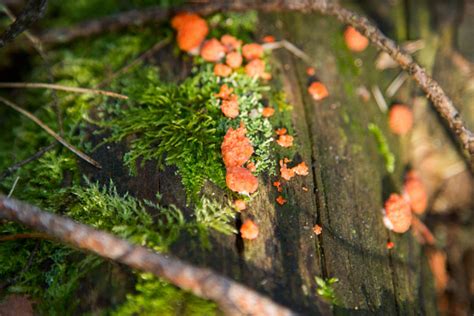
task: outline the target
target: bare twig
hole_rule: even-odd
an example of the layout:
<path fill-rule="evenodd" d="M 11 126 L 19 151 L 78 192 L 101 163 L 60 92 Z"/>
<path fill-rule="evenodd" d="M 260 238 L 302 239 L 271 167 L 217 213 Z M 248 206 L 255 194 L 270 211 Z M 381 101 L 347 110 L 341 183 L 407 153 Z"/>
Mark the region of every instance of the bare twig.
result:
<path fill-rule="evenodd" d="M 392 40 L 387 37 L 368 19 L 341 6 L 335 2 L 328 0 L 292 0 L 270 1 L 238 0 L 210 0 L 200 4 L 183 6 L 180 10 L 192 11 L 204 14 L 208 14 L 218 11 L 243 11 L 254 9 L 265 11 L 276 11 L 289 10 L 305 12 L 316 12 L 337 18 L 340 22 L 351 25 L 368 38 L 378 48 L 387 53 L 405 70 L 409 73 L 432 102 L 434 107 L 449 127 L 470 157 L 470 167 L 474 171 L 474 133 L 467 128 L 452 101 L 437 82 L 415 61 L 412 56 L 404 51 Z M 170 10 L 157 7 L 151 7 L 142 11 L 135 10 L 95 20 L 85 22 L 75 27 L 52 30 L 45 33 L 41 36 L 42 40 L 49 43 L 71 41 L 80 37 L 96 35 L 107 30 L 115 30 L 132 25 L 163 21 L 169 18 L 176 10 Z"/>
<path fill-rule="evenodd" d="M 11 197 L 17 185 L 20 178 L 21 177 L 17 176 L 7 196 L 7 197 Z"/>
<path fill-rule="evenodd" d="M 14 103 L 0 96 L 0 101 L 16 111 L 27 117 L 38 125 L 50 135 L 53 137 L 64 146 L 79 157 L 94 166 L 100 169 L 101 165 L 96 161 L 81 151 L 77 148 L 70 144 L 63 138 L 55 132 L 49 127 L 39 119 L 31 113 L 23 109 Z"/>
<path fill-rule="evenodd" d="M 29 0 L 25 7 L 19 15 L 17 19 L 10 25 L 4 33 L 0 35 L 0 49 L 7 43 L 12 41 L 32 24 L 42 17 L 44 13 L 46 8 L 47 0 Z"/>
<path fill-rule="evenodd" d="M 133 268 L 152 273 L 166 280 L 183 289 L 191 292 L 198 296 L 215 301 L 224 312 L 231 315 L 295 315 L 292 311 L 275 303 L 260 294 L 225 277 L 219 275 L 208 269 L 198 268 L 170 256 L 151 251 L 144 247 L 133 245 L 108 233 L 102 232 L 85 225 L 77 223 L 67 218 L 48 213 L 22 202 L 0 196 L 0 218 L 17 222 L 30 227 L 40 232 L 46 233 L 64 243 L 90 251 L 102 256 L 127 265 Z"/>
<path fill-rule="evenodd" d="M 22 233 L 10 235 L 2 236 L 0 236 L 0 242 L 11 241 L 13 241 L 21 239 L 45 239 L 49 240 L 53 239 L 51 236 L 45 233 L 37 233 L 33 232 L 31 233 Z"/>
<path fill-rule="evenodd" d="M 0 174 L 0 182 L 6 177 L 8 176 L 25 165 L 41 157 L 47 152 L 53 148 L 57 145 L 57 142 L 54 142 L 49 145 L 40 149 L 36 153 L 29 157 L 9 167 L 4 171 Z"/>
<path fill-rule="evenodd" d="M 128 96 L 108 91 L 94 89 L 66 86 L 56 84 L 40 83 L 6 82 L 0 82 L 0 88 L 39 88 L 57 90 L 72 92 L 77 93 L 86 93 L 99 95 L 103 95 L 120 99 L 128 99 Z"/>

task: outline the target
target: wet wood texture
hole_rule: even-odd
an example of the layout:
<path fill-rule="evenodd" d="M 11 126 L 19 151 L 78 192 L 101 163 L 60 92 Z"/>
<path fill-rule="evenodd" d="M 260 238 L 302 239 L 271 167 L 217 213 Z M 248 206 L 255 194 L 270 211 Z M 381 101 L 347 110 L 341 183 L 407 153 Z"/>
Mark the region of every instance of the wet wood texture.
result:
<path fill-rule="evenodd" d="M 183 259 L 198 265 L 209 267 L 257 290 L 300 313 L 307 315 L 327 315 L 328 308 L 316 294 L 315 276 L 339 278 L 335 291 L 339 301 L 331 312 L 335 314 L 410 315 L 436 313 L 431 277 L 420 246 L 409 232 L 402 235 L 389 233 L 383 225 L 381 210 L 384 200 L 391 192 L 400 191 L 405 159 L 401 148 L 406 139 L 399 139 L 389 133 L 385 117 L 372 98 L 366 103 L 357 94 L 358 88 L 363 86 L 370 90 L 374 84 L 384 90 L 389 83 L 390 77 L 376 71 L 372 65 L 377 52 L 372 48 L 356 56 L 345 48 L 342 36 L 343 27 L 336 20 L 316 15 L 290 14 L 259 15 L 260 36 L 272 34 L 289 41 L 301 48 L 314 60 L 317 78 L 326 84 L 330 92 L 330 97 L 321 102 L 314 102 L 306 91 L 309 80 L 305 72 L 306 65 L 289 52 L 281 49 L 273 53 L 273 87 L 284 91 L 293 107 L 293 120 L 298 148 L 297 161 L 303 160 L 312 167 L 309 176 L 295 178 L 284 190 L 289 202 L 281 207 L 274 201 L 278 193 L 271 184 L 274 178 L 267 176 L 260 177 L 259 194 L 235 223 L 237 227 L 247 218 L 253 218 L 260 226 L 260 237 L 253 241 L 243 241 L 237 236 L 226 236 L 216 233 L 211 234 L 212 251 L 202 250 L 184 235 L 172 248 L 172 253 Z M 162 194 L 164 203 L 173 203 L 191 215 L 192 209 L 185 205 L 185 194 L 173 167 L 160 172 L 152 162 L 140 169 L 137 177 L 131 177 L 121 161 L 127 144 L 101 146 L 92 157 L 105 166 L 100 172 L 84 167 L 93 180 L 114 181 L 122 192 L 128 191 L 141 198 L 154 199 L 157 190 Z M 392 175 L 386 171 L 383 158 L 378 151 L 376 141 L 367 128 L 368 123 L 376 123 L 384 134 L 397 158 L 395 171 Z M 155 57 L 155 61 L 164 66 L 163 73 L 172 78 L 181 78 L 187 67 L 179 62 L 180 67 L 171 67 L 177 63 L 169 51 L 163 50 Z M 315 224 L 321 225 L 324 231 L 317 237 L 311 229 Z M 395 243 L 395 249 L 387 250 L 386 244 L 389 239 Z M 223 194 L 209 184 L 203 189 Z M 90 134 L 92 140 L 99 141 L 98 136 Z M 309 188 L 307 192 L 302 190 L 302 186 Z"/>

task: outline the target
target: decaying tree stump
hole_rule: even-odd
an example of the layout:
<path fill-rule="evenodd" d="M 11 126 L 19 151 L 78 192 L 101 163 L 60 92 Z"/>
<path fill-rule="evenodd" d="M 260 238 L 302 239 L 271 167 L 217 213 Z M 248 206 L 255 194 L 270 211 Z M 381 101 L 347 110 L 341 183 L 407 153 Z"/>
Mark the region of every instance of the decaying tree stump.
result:
<path fill-rule="evenodd" d="M 208 267 L 255 289 L 298 312 L 309 315 L 326 315 L 328 306 L 316 295 L 316 276 L 325 278 L 334 277 L 340 280 L 334 285 L 338 303 L 333 312 L 337 314 L 351 313 L 391 315 L 435 314 L 435 297 L 432 286 L 432 279 L 420 246 L 409 232 L 401 235 L 391 233 L 383 226 L 381 209 L 385 198 L 391 193 L 400 191 L 405 162 L 399 145 L 407 140 L 393 136 L 388 131 L 385 116 L 372 98 L 366 102 L 358 95 L 358 88 L 364 87 L 369 90 L 375 85 L 385 88 L 389 83 L 388 76 L 376 71 L 373 63 L 377 52 L 372 48 L 359 55 L 351 54 L 344 46 L 341 25 L 333 19 L 314 14 L 259 14 L 259 36 L 274 34 L 293 43 L 310 56 L 316 66 L 316 76 L 328 86 L 330 97 L 316 104 L 307 93 L 308 77 L 305 73 L 306 64 L 286 50 L 274 51 L 272 59 L 273 88 L 283 90 L 293 107 L 293 121 L 297 137 L 298 154 L 294 159 L 304 161 L 313 168 L 307 177 L 295 179 L 285 188 L 289 203 L 280 207 L 275 201 L 277 194 L 270 176 L 261 176 L 258 196 L 235 223 L 237 227 L 247 218 L 253 218 L 260 226 L 260 237 L 252 241 L 244 241 L 237 236 L 225 236 L 214 232 L 211 237 L 212 250 L 203 250 L 183 235 L 170 251 L 180 258 L 200 266 Z M 160 172 L 153 163 L 148 163 L 138 171 L 138 176 L 132 178 L 121 160 L 126 150 L 126 143 L 117 145 L 109 144 L 102 146 L 92 155 L 104 168 L 99 171 L 85 164 L 82 168 L 92 179 L 107 183 L 111 177 L 122 192 L 129 192 L 138 197 L 153 200 L 157 191 L 161 193 L 163 203 L 176 205 L 191 215 L 193 206 L 187 206 L 184 190 L 174 169 L 169 167 Z M 191 69 L 171 54 L 171 49 L 167 48 L 157 53 L 154 59 L 159 62 L 165 77 L 170 80 L 179 80 Z M 367 127 L 370 122 L 380 127 L 397 159 L 394 173 L 388 172 L 376 140 Z M 208 183 L 202 190 L 220 195 L 224 193 Z M 322 234 L 317 236 L 312 232 L 315 224 L 322 226 Z M 93 134 L 91 128 L 90 139 L 98 144 L 102 137 Z M 395 248 L 388 251 L 386 244 L 389 239 L 395 243 Z"/>

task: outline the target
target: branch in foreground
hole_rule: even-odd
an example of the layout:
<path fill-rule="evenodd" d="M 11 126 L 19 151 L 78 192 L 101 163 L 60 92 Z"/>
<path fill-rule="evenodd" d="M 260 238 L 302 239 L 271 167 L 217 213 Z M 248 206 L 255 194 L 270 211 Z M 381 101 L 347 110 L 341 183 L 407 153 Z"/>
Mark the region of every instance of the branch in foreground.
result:
<path fill-rule="evenodd" d="M 453 102 L 446 94 L 439 84 L 418 64 L 414 60 L 412 56 L 404 51 L 392 40 L 387 37 L 369 20 L 329 0 L 284 0 L 271 2 L 250 0 L 231 0 L 223 1 L 209 0 L 204 3 L 182 6 L 179 10 L 196 12 L 202 14 L 209 14 L 219 11 L 243 11 L 253 9 L 263 11 L 278 11 L 289 10 L 305 12 L 316 12 L 326 15 L 335 17 L 343 23 L 351 25 L 371 40 L 378 48 L 391 56 L 403 69 L 409 73 L 432 102 L 436 110 L 447 124 L 469 156 L 471 168 L 474 172 L 474 133 L 467 128 Z M 177 9 L 165 9 L 158 7 L 151 7 L 143 10 L 136 10 L 125 12 L 99 19 L 84 22 L 74 27 L 69 28 L 53 29 L 41 35 L 41 40 L 46 43 L 65 43 L 81 37 L 87 37 L 97 35 L 105 31 L 119 30 L 131 25 L 141 25 L 151 22 L 159 22 L 167 20 Z"/>
<path fill-rule="evenodd" d="M 32 24 L 42 17 L 44 13 L 46 8 L 47 0 L 29 0 L 25 7 L 19 15 L 17 19 L 12 23 L 4 33 L 0 35 L 0 49 L 7 43 L 12 41 Z"/>
<path fill-rule="evenodd" d="M 76 93 L 86 94 L 90 94 L 103 95 L 115 98 L 128 100 L 128 96 L 113 92 L 109 91 L 95 89 L 67 86 L 55 84 L 43 83 L 21 82 L 0 82 L 0 88 L 17 88 L 48 89 L 64 91 Z"/>
<path fill-rule="evenodd" d="M 74 146 L 70 144 L 63 138 L 55 132 L 48 126 L 43 122 L 31 113 L 25 110 L 14 103 L 0 96 L 0 101 L 11 108 L 20 113 L 34 122 L 60 143 L 68 149 L 79 157 L 97 168 L 102 169 L 101 165 L 96 161 L 84 153 Z"/>
<path fill-rule="evenodd" d="M 0 195 L 0 219 L 10 220 L 27 226 L 56 238 L 60 241 L 95 253 L 101 256 L 124 264 L 132 268 L 152 273 L 185 290 L 189 291 L 198 296 L 215 301 L 226 314 L 233 315 L 296 315 L 292 311 L 275 303 L 269 299 L 248 288 L 215 273 L 208 269 L 198 268 L 183 262 L 176 258 L 151 251 L 145 247 L 133 245 L 108 233 L 102 232 L 85 225 L 77 223 L 67 218 L 46 212 L 22 202 L 4 197 Z"/>

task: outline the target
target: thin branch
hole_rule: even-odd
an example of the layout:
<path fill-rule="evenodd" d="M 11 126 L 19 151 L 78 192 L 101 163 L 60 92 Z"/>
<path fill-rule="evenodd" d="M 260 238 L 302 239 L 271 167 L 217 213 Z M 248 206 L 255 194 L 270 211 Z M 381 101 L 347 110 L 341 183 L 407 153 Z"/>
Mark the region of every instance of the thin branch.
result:
<path fill-rule="evenodd" d="M 49 235 L 45 233 L 38 233 L 32 232 L 34 233 L 22 233 L 4 236 L 0 236 L 0 242 L 11 241 L 15 241 L 21 239 L 41 239 L 52 240 L 53 238 Z"/>
<path fill-rule="evenodd" d="M 62 242 L 97 254 L 101 256 L 124 264 L 132 268 L 152 273 L 183 289 L 191 292 L 198 296 L 215 301 L 224 312 L 231 315 L 296 315 L 291 311 L 275 303 L 269 299 L 256 292 L 225 277 L 219 275 L 208 269 L 198 268 L 184 262 L 171 256 L 158 253 L 141 246 L 136 246 L 111 234 L 96 230 L 89 226 L 77 223 L 67 218 L 43 211 L 35 207 L 19 201 L 0 196 L 0 218 L 11 220 L 52 236 Z"/>
<path fill-rule="evenodd" d="M 404 51 L 392 40 L 387 37 L 371 22 L 366 18 L 341 6 L 335 2 L 328 0 L 286 0 L 274 1 L 236 0 L 210 0 L 203 3 L 179 7 L 180 11 L 191 11 L 203 14 L 209 14 L 219 11 L 244 11 L 248 10 L 273 11 L 279 11 L 288 10 L 306 12 L 316 12 L 337 18 L 342 23 L 351 25 L 364 35 L 379 49 L 389 54 L 403 69 L 409 73 L 432 102 L 434 107 L 449 127 L 465 150 L 469 154 L 471 170 L 474 170 L 474 133 L 467 128 L 453 102 L 446 94 L 439 84 L 415 61 L 412 56 Z M 84 22 L 76 26 L 69 28 L 53 29 L 40 36 L 43 41 L 49 43 L 61 42 L 62 43 L 71 41 L 81 37 L 97 35 L 105 31 L 117 30 L 132 25 L 141 25 L 151 22 L 159 22 L 167 20 L 176 10 L 157 7 L 149 7 L 142 11 L 136 10 L 125 12 L 99 19 Z"/>
<path fill-rule="evenodd" d="M 54 142 L 49 145 L 45 147 L 41 148 L 36 153 L 29 157 L 9 167 L 4 171 L 0 174 L 0 182 L 6 177 L 8 176 L 25 165 L 41 157 L 47 152 L 53 148 L 57 145 L 57 142 Z"/>
<path fill-rule="evenodd" d="M 55 84 L 41 83 L 5 82 L 0 82 L 0 88 L 39 88 L 57 90 L 77 93 L 103 95 L 120 99 L 128 99 L 128 96 L 127 96 L 113 92 L 102 90 L 84 88 L 67 86 Z"/>
<path fill-rule="evenodd" d="M 16 111 L 27 117 L 38 125 L 50 135 L 53 137 L 64 146 L 79 157 L 94 166 L 98 168 L 102 168 L 100 164 L 96 161 L 81 151 L 77 148 L 70 144 L 63 138 L 55 132 L 49 127 L 39 119 L 31 113 L 23 109 L 14 103 L 0 96 L 0 101 Z"/>
<path fill-rule="evenodd" d="M 25 7 L 19 15 L 17 19 L 7 28 L 4 33 L 0 35 L 0 48 L 4 47 L 7 43 L 12 41 L 19 35 L 23 32 L 32 24 L 42 17 L 45 12 L 47 0 L 29 0 Z"/>

